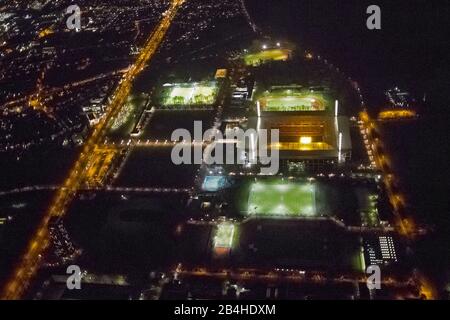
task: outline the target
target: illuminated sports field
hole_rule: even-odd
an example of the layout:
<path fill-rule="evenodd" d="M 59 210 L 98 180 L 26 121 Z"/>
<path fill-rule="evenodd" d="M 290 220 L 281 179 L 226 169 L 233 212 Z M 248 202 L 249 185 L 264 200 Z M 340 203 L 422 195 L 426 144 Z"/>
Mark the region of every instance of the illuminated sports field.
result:
<path fill-rule="evenodd" d="M 263 95 L 259 100 L 262 111 L 273 111 L 277 112 L 282 111 L 290 112 L 297 111 L 325 111 L 332 104 L 320 94 L 312 93 L 308 91 L 294 90 L 288 89 L 284 90 L 274 91 Z"/>
<path fill-rule="evenodd" d="M 227 181 L 226 177 L 222 176 L 206 176 L 202 184 L 202 190 L 205 191 L 211 192 L 215 192 L 222 189 L 223 188 L 227 185 Z"/>
<path fill-rule="evenodd" d="M 217 250 L 217 248 L 222 248 L 231 249 L 232 247 L 235 230 L 235 226 L 231 223 L 225 222 L 221 222 L 217 227 L 216 236 L 215 234 L 214 241 L 214 246 Z"/>
<path fill-rule="evenodd" d="M 217 97 L 218 89 L 216 82 L 203 82 L 201 83 L 191 83 L 169 84 L 164 85 L 162 95 L 162 104 L 166 106 L 169 105 L 210 105 L 215 103 Z"/>
<path fill-rule="evenodd" d="M 263 63 L 270 61 L 284 61 L 288 60 L 290 56 L 292 51 L 288 49 L 268 49 L 270 50 L 265 50 L 255 53 L 251 53 L 244 56 L 244 61 L 246 65 L 250 66 L 257 66 Z"/>
<path fill-rule="evenodd" d="M 274 183 L 256 182 L 251 185 L 249 193 L 247 215 L 266 216 L 279 216 L 302 217 L 313 217 L 316 213 L 316 205 L 315 196 L 316 188 L 314 184 L 306 183 L 290 183 L 278 182 Z"/>

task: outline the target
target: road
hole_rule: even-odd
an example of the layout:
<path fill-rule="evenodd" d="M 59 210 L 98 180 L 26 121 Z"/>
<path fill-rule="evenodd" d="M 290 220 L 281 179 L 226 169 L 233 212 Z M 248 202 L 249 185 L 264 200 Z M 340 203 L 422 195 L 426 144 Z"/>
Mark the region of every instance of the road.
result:
<path fill-rule="evenodd" d="M 168 148 L 172 149 L 176 145 L 186 147 L 190 146 L 194 147 L 196 146 L 200 147 L 205 147 L 210 143 L 206 142 L 183 142 L 163 140 L 153 139 L 154 140 L 146 139 L 123 139 L 119 141 L 108 141 L 104 143 L 105 147 L 114 147 L 119 148 L 128 147 L 151 148 Z"/>
<path fill-rule="evenodd" d="M 210 270 L 203 267 L 196 267 L 192 269 L 184 269 L 180 266 L 172 273 L 177 275 L 177 278 L 190 277 L 197 277 L 214 278 L 223 280 L 242 281 L 256 281 L 285 282 L 306 283 L 304 282 L 321 283 L 356 283 L 367 284 L 367 278 L 365 275 L 355 274 L 342 274 L 338 276 L 327 275 L 325 272 L 311 270 L 306 272 L 292 269 L 278 269 L 270 270 L 245 268 L 237 269 Z M 406 287 L 414 283 L 414 279 L 410 278 L 405 280 L 400 280 L 396 279 L 392 276 L 388 277 L 384 277 L 381 281 L 383 285 L 398 288 Z"/>
<path fill-rule="evenodd" d="M 67 90 L 73 89 L 77 87 L 89 84 L 96 81 L 105 79 L 106 78 L 110 78 L 122 74 L 126 73 L 128 68 L 122 69 L 100 74 L 93 77 L 81 80 L 66 84 L 61 87 L 42 88 L 42 90 L 40 93 L 41 97 L 44 101 L 51 98 L 55 95 Z M 32 93 L 34 94 L 24 96 L 24 97 L 9 101 L 0 106 L 0 109 L 12 108 L 16 108 L 18 105 L 26 103 L 33 99 L 36 93 Z"/>
<path fill-rule="evenodd" d="M 84 185 L 88 164 L 97 163 L 101 164 L 105 162 L 97 159 L 99 153 L 94 152 L 101 141 L 104 141 L 107 130 L 124 105 L 130 92 L 135 78 L 146 66 L 156 53 L 179 9 L 185 0 L 173 0 L 172 4 L 141 50 L 135 62 L 124 75 L 112 97 L 105 114 L 92 131 L 86 142 L 80 155 L 62 186 L 57 192 L 49 208 L 31 239 L 23 255 L 2 291 L 1 299 L 19 299 L 23 296 L 40 267 L 45 252 L 50 242 L 48 224 L 51 218 L 64 216 L 68 207 L 80 188 Z"/>
<path fill-rule="evenodd" d="M 155 187 L 123 187 L 105 186 L 100 187 L 83 188 L 79 191 L 100 191 L 105 190 L 109 192 L 128 193 L 189 193 L 193 190 L 190 188 L 177 188 Z M 52 191 L 60 189 L 60 186 L 54 185 L 36 185 L 34 186 L 28 186 L 0 192 L 0 197 L 3 196 L 23 193 L 37 191 Z"/>
<path fill-rule="evenodd" d="M 369 117 L 368 112 L 364 111 L 360 113 L 359 117 L 361 124 L 361 128 L 366 134 L 368 141 L 367 147 L 372 151 L 376 166 L 383 172 L 383 181 L 387 195 L 392 206 L 394 215 L 397 220 L 398 232 L 409 241 L 422 232 L 415 226 L 415 224 L 411 217 L 407 217 L 404 212 L 405 206 L 405 197 L 396 190 L 396 179 L 392 171 L 390 161 L 386 154 L 383 153 L 383 145 L 380 139 L 374 137 L 374 133 L 377 133 L 377 127 L 374 121 Z M 436 288 L 434 286 L 424 275 L 417 271 L 417 279 L 419 283 L 419 289 L 422 296 L 432 300 L 438 297 Z"/>
<path fill-rule="evenodd" d="M 360 112 L 361 128 L 365 133 L 368 140 L 366 147 L 370 148 L 376 167 L 383 172 L 383 180 L 389 200 L 393 208 L 393 212 L 397 220 L 399 231 L 401 234 L 407 237 L 412 237 L 414 233 L 414 229 L 412 226 L 411 220 L 402 216 L 401 209 L 404 208 L 404 196 L 399 193 L 394 191 L 394 185 L 395 179 L 393 175 L 387 155 L 380 153 L 382 142 L 378 139 L 373 137 L 373 133 L 376 129 L 375 123 L 370 118 L 367 112 Z"/>

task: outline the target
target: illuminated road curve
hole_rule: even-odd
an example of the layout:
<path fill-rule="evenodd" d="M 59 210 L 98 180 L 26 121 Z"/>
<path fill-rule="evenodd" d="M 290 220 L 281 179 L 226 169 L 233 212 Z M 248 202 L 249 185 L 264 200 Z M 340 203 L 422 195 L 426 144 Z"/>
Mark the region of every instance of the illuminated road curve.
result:
<path fill-rule="evenodd" d="M 110 103 L 104 116 L 96 126 L 88 138 L 78 159 L 70 172 L 61 189 L 58 190 L 52 203 L 44 216 L 16 268 L 6 283 L 1 296 L 2 299 L 20 299 L 23 295 L 39 269 L 45 251 L 49 244 L 49 239 L 48 224 L 51 217 L 62 217 L 65 213 L 68 206 L 73 199 L 77 192 L 83 184 L 86 174 L 85 169 L 88 163 L 100 162 L 95 159 L 96 153 L 93 152 L 99 142 L 104 140 L 105 134 L 109 125 L 119 113 L 127 98 L 131 90 L 132 84 L 135 78 L 145 67 L 156 53 L 181 5 L 183 4 L 184 0 L 173 0 L 171 7 L 168 9 L 160 23 L 155 29 L 143 47 L 135 62 L 124 75 L 112 97 Z"/>
<path fill-rule="evenodd" d="M 411 218 L 404 217 L 400 210 L 404 207 L 404 196 L 394 191 L 394 181 L 396 180 L 390 168 L 390 162 L 385 154 L 380 154 L 377 147 L 383 146 L 379 139 L 374 139 L 372 132 L 377 129 L 373 120 L 371 120 L 367 112 L 365 111 L 360 113 L 359 117 L 362 124 L 362 129 L 366 132 L 368 140 L 376 165 L 384 173 L 383 182 L 390 202 L 393 208 L 393 213 L 398 221 L 399 233 L 410 240 L 417 234 L 418 234 L 414 223 Z M 423 275 L 418 271 L 417 271 L 420 288 L 420 293 L 428 299 L 432 300 L 437 298 L 437 291 L 433 284 Z"/>
<path fill-rule="evenodd" d="M 404 205 L 404 196 L 397 194 L 393 191 L 393 176 L 386 155 L 380 154 L 377 148 L 381 143 L 372 137 L 372 131 L 375 130 L 375 125 L 366 111 L 360 113 L 360 119 L 362 122 L 362 128 L 367 135 L 369 143 L 369 147 L 372 153 L 372 157 L 376 166 L 385 174 L 383 180 L 389 200 L 392 205 L 394 215 L 398 221 L 399 233 L 407 237 L 412 237 L 413 232 L 412 228 L 407 228 L 406 221 L 400 212 L 400 208 Z"/>

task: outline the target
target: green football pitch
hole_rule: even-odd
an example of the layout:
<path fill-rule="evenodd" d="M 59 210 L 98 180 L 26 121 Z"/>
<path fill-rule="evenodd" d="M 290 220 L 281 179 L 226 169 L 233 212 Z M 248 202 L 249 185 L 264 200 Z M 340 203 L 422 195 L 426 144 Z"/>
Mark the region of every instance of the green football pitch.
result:
<path fill-rule="evenodd" d="M 324 111 L 328 109 L 332 106 L 332 101 L 328 95 L 321 93 L 313 93 L 308 90 L 302 89 L 274 89 L 269 92 L 263 93 L 259 100 L 262 111 Z"/>
<path fill-rule="evenodd" d="M 325 110 L 325 106 L 323 102 L 317 98 L 299 97 L 267 97 L 264 102 L 264 111 L 321 111 Z"/>
<path fill-rule="evenodd" d="M 171 87 L 164 90 L 164 94 L 163 105 L 207 105 L 214 104 L 217 97 L 218 89 L 215 83 L 206 83 L 204 84 L 182 84 Z"/>
<path fill-rule="evenodd" d="M 247 211 L 249 215 L 257 215 L 262 216 L 266 215 L 271 216 L 286 216 L 309 217 L 314 216 L 316 212 L 315 205 L 315 185 L 307 183 L 270 183 L 256 182 L 250 186 L 250 190 L 248 202 L 248 209 Z"/>
<path fill-rule="evenodd" d="M 287 49 L 268 49 L 270 50 L 265 50 L 255 53 L 248 54 L 244 56 L 244 60 L 246 65 L 256 66 L 262 63 L 264 63 L 268 61 L 283 61 L 289 59 L 291 52 L 291 50 Z"/>

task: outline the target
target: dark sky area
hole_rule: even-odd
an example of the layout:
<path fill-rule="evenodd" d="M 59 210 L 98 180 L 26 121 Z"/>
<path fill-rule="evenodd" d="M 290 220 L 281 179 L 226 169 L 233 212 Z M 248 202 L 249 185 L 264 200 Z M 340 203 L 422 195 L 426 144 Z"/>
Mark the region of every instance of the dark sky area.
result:
<path fill-rule="evenodd" d="M 328 57 L 336 64 L 343 67 L 348 73 L 366 85 L 378 90 L 382 90 L 394 84 L 399 85 L 411 90 L 420 98 L 426 92 L 434 112 L 447 113 L 450 100 L 446 92 L 450 86 L 449 75 L 450 51 L 449 38 L 450 0 L 379 0 L 375 1 L 357 0 L 247 0 L 250 13 L 265 32 L 275 35 L 284 35 Z M 382 12 L 382 30 L 371 31 L 366 28 L 367 7 L 372 4 L 380 5 Z"/>
<path fill-rule="evenodd" d="M 448 246 L 450 239 L 450 143 L 450 40 L 450 1 L 446 0 L 338 0 L 246 0 L 250 13 L 262 30 L 275 38 L 284 36 L 328 58 L 331 62 L 340 67 L 349 75 L 360 82 L 366 95 L 379 95 L 394 84 L 408 90 L 419 100 L 427 93 L 426 103 L 422 105 L 420 119 L 415 122 L 393 125 L 386 142 L 390 145 L 396 168 L 409 202 L 414 208 L 415 219 L 419 218 L 434 227 L 434 231 L 416 247 L 420 268 L 435 276 L 438 286 L 444 286 L 450 279 L 450 250 Z M 382 30 L 370 31 L 366 26 L 367 15 L 366 10 L 370 4 L 380 5 L 382 14 Z"/>

